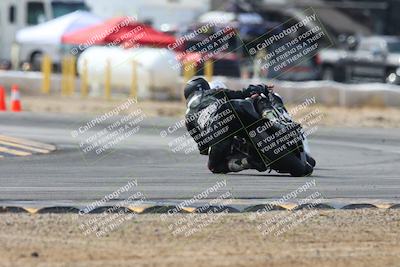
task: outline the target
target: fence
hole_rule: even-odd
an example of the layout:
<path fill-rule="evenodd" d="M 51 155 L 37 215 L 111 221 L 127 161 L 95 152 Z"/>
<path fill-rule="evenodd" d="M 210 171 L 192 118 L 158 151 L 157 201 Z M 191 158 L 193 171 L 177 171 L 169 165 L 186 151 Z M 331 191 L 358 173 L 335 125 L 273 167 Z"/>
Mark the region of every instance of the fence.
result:
<path fill-rule="evenodd" d="M 69 55 L 62 58 L 61 63 L 61 83 L 60 87 L 62 96 L 71 96 L 76 93 L 77 73 L 76 66 L 77 64 L 76 57 Z M 53 73 L 52 68 L 52 59 L 46 55 L 43 59 L 41 68 L 42 78 L 41 92 L 44 94 L 52 94 L 52 84 L 51 82 Z M 89 85 L 88 74 L 89 72 L 87 59 L 83 63 L 79 81 L 80 94 L 83 99 L 89 96 Z M 112 67 L 109 59 L 107 62 L 104 73 L 104 84 L 103 97 L 107 100 L 112 100 Z M 138 62 L 132 60 L 132 68 L 129 95 L 132 97 L 136 97 L 138 93 Z M 185 61 L 183 65 L 182 73 L 184 82 L 189 80 L 196 75 L 197 65 L 194 61 Z M 213 61 L 209 60 L 204 63 L 204 75 L 209 82 L 213 79 L 214 67 Z M 179 90 L 181 91 L 179 98 L 183 98 L 183 90 Z M 169 95 L 175 95 L 172 91 Z"/>

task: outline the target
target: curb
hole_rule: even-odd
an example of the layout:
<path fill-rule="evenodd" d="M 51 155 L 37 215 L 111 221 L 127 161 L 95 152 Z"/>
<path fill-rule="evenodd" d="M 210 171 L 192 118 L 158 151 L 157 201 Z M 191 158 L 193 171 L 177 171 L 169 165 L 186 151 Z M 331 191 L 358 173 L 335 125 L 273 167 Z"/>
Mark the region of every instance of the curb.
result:
<path fill-rule="evenodd" d="M 33 154 L 47 154 L 51 152 L 56 150 L 56 146 L 30 140 L 2 135 L 0 135 L 0 158 L 11 157 L 18 157 L 29 156 Z"/>
<path fill-rule="evenodd" d="M 312 202 L 299 205 L 295 203 L 287 203 L 280 205 L 276 205 L 271 202 L 255 205 L 237 207 L 228 205 L 189 207 L 185 207 L 181 209 L 174 205 L 134 205 L 115 208 L 115 206 L 101 206 L 89 212 L 88 214 L 98 214 L 106 212 L 113 213 L 123 212 L 127 213 L 144 214 L 156 214 L 187 213 L 207 213 L 211 211 L 215 213 L 223 212 L 234 213 L 262 212 L 279 211 L 294 211 L 306 209 L 319 210 L 348 210 L 371 209 L 381 209 L 385 210 L 392 209 L 400 209 L 400 203 L 352 203 L 348 204 L 328 203 L 312 203 Z M 65 214 L 70 213 L 78 215 L 83 207 L 71 206 L 45 206 L 41 207 L 7 206 L 0 206 L 0 213 L 18 213 L 41 214 Z"/>

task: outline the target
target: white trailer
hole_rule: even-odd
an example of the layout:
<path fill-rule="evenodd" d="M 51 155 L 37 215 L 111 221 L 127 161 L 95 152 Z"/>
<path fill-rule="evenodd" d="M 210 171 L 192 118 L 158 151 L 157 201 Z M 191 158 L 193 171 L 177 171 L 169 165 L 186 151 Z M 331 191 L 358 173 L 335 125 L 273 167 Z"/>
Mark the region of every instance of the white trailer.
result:
<path fill-rule="evenodd" d="M 17 57 L 19 53 L 16 49 L 13 49 L 15 41 L 15 33 L 20 29 L 29 26 L 35 25 L 77 10 L 88 10 L 84 0 L 0 0 L 0 60 L 12 61 L 14 67 L 18 67 L 16 65 L 18 61 Z M 26 55 L 22 55 L 21 60 L 30 60 L 40 53 L 40 46 L 38 51 L 35 47 L 32 51 L 26 52 Z"/>

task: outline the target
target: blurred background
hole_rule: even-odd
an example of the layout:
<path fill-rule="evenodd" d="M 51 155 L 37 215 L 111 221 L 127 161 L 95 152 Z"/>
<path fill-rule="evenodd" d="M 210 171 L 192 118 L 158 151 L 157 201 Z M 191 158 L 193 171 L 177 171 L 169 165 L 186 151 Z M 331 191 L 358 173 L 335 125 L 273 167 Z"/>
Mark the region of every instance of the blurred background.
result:
<path fill-rule="evenodd" d="M 27 95 L 41 94 L 54 95 L 113 98 L 117 96 L 137 96 L 142 99 L 171 100 L 180 100 L 182 96 L 182 84 L 195 75 L 205 75 L 208 80 L 222 79 L 235 89 L 251 82 L 280 81 L 292 82 L 282 84 L 282 88 L 325 89 L 321 101 L 327 104 L 356 105 L 372 98 L 379 104 L 397 107 L 398 99 L 391 96 L 400 82 L 400 16 L 400 1 L 394 0 L 240 0 L 112 0 L 1 0 L 0 6 L 0 84 L 8 90 L 15 84 Z M 292 65 L 277 69 L 263 68 L 258 59 L 266 57 L 271 51 L 258 51 L 257 55 L 250 55 L 248 48 L 263 42 L 273 35 L 303 20 L 310 14 L 317 14 L 317 23 L 326 35 L 318 40 L 319 48 Z M 326 91 L 359 89 L 356 84 L 363 84 L 362 90 L 368 90 L 358 103 L 349 92 L 326 97 Z M 388 92 L 380 99 L 371 94 L 370 90 L 377 88 Z M 207 38 L 218 36 L 218 44 L 210 47 Z M 312 26 L 307 25 L 295 34 L 299 35 L 309 30 Z"/>

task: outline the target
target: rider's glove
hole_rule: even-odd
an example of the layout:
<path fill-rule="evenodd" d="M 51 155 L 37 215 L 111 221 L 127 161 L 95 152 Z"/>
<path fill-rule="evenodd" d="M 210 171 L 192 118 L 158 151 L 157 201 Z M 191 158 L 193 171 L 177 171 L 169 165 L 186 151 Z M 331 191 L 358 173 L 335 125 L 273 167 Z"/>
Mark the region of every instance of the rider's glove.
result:
<path fill-rule="evenodd" d="M 208 153 L 209 155 L 208 150 L 201 150 L 200 153 L 202 155 L 208 155 Z"/>
<path fill-rule="evenodd" d="M 244 92 L 247 98 L 255 94 L 259 94 L 268 92 L 270 90 L 275 86 L 271 85 L 267 85 L 261 84 L 259 85 L 249 85 L 245 90 L 244 88 Z"/>
<path fill-rule="evenodd" d="M 197 147 L 198 145 L 198 149 L 201 155 L 208 155 L 209 153 L 209 147 L 202 145 L 201 146 L 198 142 Z"/>

